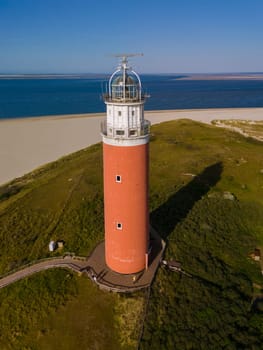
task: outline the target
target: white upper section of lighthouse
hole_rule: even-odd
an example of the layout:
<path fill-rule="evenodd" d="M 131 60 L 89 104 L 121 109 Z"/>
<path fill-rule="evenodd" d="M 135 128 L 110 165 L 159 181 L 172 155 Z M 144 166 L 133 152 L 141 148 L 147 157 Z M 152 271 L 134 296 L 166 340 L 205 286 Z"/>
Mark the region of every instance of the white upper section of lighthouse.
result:
<path fill-rule="evenodd" d="M 107 93 L 103 95 L 107 110 L 107 117 L 102 126 L 103 142 L 110 144 L 121 144 L 126 146 L 131 145 L 147 143 L 149 139 L 149 131 L 150 123 L 144 119 L 144 106 L 145 98 L 142 92 L 142 87 L 140 78 L 138 74 L 128 66 L 128 62 L 127 57 L 132 55 L 123 55 L 122 58 L 121 64 L 115 72 L 111 76 L 108 83 Z"/>

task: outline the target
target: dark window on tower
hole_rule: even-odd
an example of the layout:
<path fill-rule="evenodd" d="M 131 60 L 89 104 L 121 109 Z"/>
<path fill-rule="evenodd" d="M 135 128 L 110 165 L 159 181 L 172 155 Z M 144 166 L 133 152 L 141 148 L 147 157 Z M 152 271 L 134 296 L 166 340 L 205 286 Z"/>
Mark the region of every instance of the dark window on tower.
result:
<path fill-rule="evenodd" d="M 116 135 L 124 135 L 124 130 L 116 130 Z"/>
<path fill-rule="evenodd" d="M 118 111 L 118 116 L 121 116 L 122 115 L 121 111 Z"/>
<path fill-rule="evenodd" d="M 118 221 L 117 225 L 116 225 L 118 230 L 122 230 L 122 223 L 119 223 Z"/>
<path fill-rule="evenodd" d="M 121 176 L 120 175 L 116 175 L 116 182 L 121 183 Z"/>
<path fill-rule="evenodd" d="M 137 130 L 130 130 L 129 133 L 130 136 L 137 136 Z"/>

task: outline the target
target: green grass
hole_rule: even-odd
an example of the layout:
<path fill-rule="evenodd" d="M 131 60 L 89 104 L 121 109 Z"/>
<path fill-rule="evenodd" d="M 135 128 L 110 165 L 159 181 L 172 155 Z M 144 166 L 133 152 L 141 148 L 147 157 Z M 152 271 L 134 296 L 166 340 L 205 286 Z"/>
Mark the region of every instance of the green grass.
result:
<path fill-rule="evenodd" d="M 153 126 L 150 150 L 150 197 L 151 223 L 167 241 L 166 258 L 180 260 L 185 270 L 194 276 L 190 278 L 160 269 L 153 285 L 141 345 L 141 349 L 259 349 L 258 344 L 262 339 L 262 311 L 259 303 L 251 304 L 254 292 L 258 294 L 263 283 L 259 265 L 251 261 L 248 254 L 257 246 L 263 245 L 263 144 L 230 131 L 186 120 L 181 120 Z M 64 251 L 71 251 L 81 255 L 88 255 L 98 242 L 103 239 L 103 202 L 101 145 L 97 144 L 37 170 L 0 188 L 0 273 L 4 273 L 35 259 L 64 253 L 48 253 L 48 244 L 51 239 L 61 239 L 65 241 Z M 65 271 L 47 271 L 0 291 L 1 336 L 7 349 L 56 349 L 62 344 L 64 349 L 83 348 L 89 343 L 90 348 L 107 349 L 136 349 L 145 302 L 144 293 L 128 297 L 101 292 L 87 280 Z M 233 194 L 234 200 L 224 199 L 224 192 Z M 257 289 L 253 290 L 253 282 Z"/>
<path fill-rule="evenodd" d="M 160 269 L 153 286 L 140 349 L 260 349 L 263 338 L 262 326 L 263 320 L 262 311 L 255 302 L 252 306 L 252 300 L 254 295 L 253 282 L 258 283 L 263 289 L 263 282 L 259 264 L 252 262 L 248 255 L 256 246 L 262 244 L 263 236 L 263 177 L 260 171 L 263 164 L 263 144 L 243 137 L 236 133 L 186 121 L 163 123 L 155 133 L 156 137 L 151 146 L 152 157 L 158 159 L 152 162 L 151 181 L 151 194 L 154 199 L 152 205 L 151 222 L 163 237 L 167 239 L 166 259 L 178 259 L 186 272 L 193 274 L 191 278 Z M 233 194 L 234 200 L 225 199 L 224 192 Z M 188 173 L 198 175 L 194 177 L 184 174 Z M 156 178 L 155 167 L 159 173 Z M 162 155 L 159 159 L 159 149 Z"/>
<path fill-rule="evenodd" d="M 35 326 L 39 327 L 39 332 L 44 334 L 44 329 L 40 326 L 50 315 L 77 295 L 76 277 L 71 273 L 61 270 L 51 270 L 44 273 L 40 273 L 31 278 L 25 279 L 0 290 L 0 341 L 2 349 L 36 349 L 35 337 L 30 337 L 30 340 L 25 340 L 33 333 Z"/>
<path fill-rule="evenodd" d="M 1 241 L 0 274 L 28 262 L 43 257 L 51 256 L 47 248 L 50 240 L 62 239 L 66 242 L 65 251 L 72 251 L 80 255 L 88 255 L 98 241 L 103 240 L 103 217 L 101 157 L 101 145 L 95 145 L 88 149 L 57 161 L 38 171 L 36 175 L 29 175 L 17 181 L 20 185 L 20 191 L 0 203 L 0 237 Z M 9 190 L 17 186 L 15 182 L 2 188 L 2 192 Z"/>
<path fill-rule="evenodd" d="M 263 335 L 253 324 L 255 316 L 263 322 L 263 313 L 251 304 L 253 297 L 253 281 L 257 281 L 262 287 L 262 276 L 257 264 L 248 259 L 248 253 L 257 244 L 250 225 L 244 214 L 247 210 L 238 202 L 217 197 L 211 198 L 205 196 L 196 203 L 183 221 L 177 224 L 175 228 L 170 234 L 166 254 L 167 259 L 178 259 L 186 272 L 192 274 L 192 278 L 183 276 L 163 270 L 159 271 L 156 281 L 153 287 L 141 349 L 160 349 L 162 344 L 166 344 L 165 349 L 237 349 L 260 349 Z M 161 218 L 158 222 L 161 226 Z"/>
<path fill-rule="evenodd" d="M 83 349 L 88 348 L 88 349 L 119 348 L 118 331 L 115 320 L 115 307 L 117 296 L 112 294 L 100 292 L 87 278 L 76 278 L 76 284 L 78 292 L 75 298 L 70 300 L 66 306 L 62 306 L 59 310 L 51 312 L 50 316 L 42 323 L 42 330 L 36 329 L 29 334 L 27 338 L 28 344 L 31 344 L 32 339 L 36 339 L 35 348 L 40 350 L 53 349 L 71 349 L 78 348 Z"/>
<path fill-rule="evenodd" d="M 117 301 L 117 295 L 100 291 L 86 278 L 77 276 L 65 270 L 52 270 L 44 273 L 40 273 L 28 279 L 19 282 L 0 291 L 1 304 L 0 311 L 0 335 L 1 349 L 62 349 L 87 348 L 92 349 L 119 348 L 118 333 L 115 309 Z"/>
<path fill-rule="evenodd" d="M 62 269 L 55 269 L 39 273 L 0 290 L 0 337 L 1 349 L 6 350 L 34 349 L 38 350 L 73 349 L 77 348 L 90 349 L 136 349 L 138 335 L 138 328 L 144 301 L 144 296 L 141 292 L 129 297 L 101 291 L 87 278 Z"/>

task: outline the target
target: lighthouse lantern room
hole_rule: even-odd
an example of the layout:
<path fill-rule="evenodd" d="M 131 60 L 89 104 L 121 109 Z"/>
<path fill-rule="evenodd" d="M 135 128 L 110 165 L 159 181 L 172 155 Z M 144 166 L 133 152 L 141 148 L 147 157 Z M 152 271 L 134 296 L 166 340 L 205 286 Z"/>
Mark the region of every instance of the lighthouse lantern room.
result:
<path fill-rule="evenodd" d="M 144 119 L 144 110 L 145 96 L 142 92 L 142 88 L 140 78 L 136 72 L 129 67 L 127 58 L 134 55 L 120 55 L 122 59 L 120 67 L 112 74 L 109 80 L 107 92 L 104 96 L 107 111 L 106 119 L 102 124 L 101 132 L 103 139 L 104 194 L 105 243 L 105 258 L 107 266 L 113 271 L 123 274 L 129 274 L 138 272 L 147 268 L 148 262 L 149 219 L 148 202 L 148 179 L 149 135 L 150 123 Z"/>

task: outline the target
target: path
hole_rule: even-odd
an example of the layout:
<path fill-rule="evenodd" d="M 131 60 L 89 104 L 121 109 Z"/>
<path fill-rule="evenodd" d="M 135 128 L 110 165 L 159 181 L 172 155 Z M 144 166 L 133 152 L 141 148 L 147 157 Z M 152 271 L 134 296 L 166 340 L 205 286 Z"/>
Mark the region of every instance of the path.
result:
<path fill-rule="evenodd" d="M 149 258 L 149 264 L 148 268 L 138 273 L 130 275 L 119 274 L 109 269 L 106 264 L 105 259 L 105 246 L 104 241 L 97 245 L 89 257 L 80 257 L 69 255 L 62 257 L 44 259 L 23 267 L 15 271 L 11 271 L 0 279 L 0 289 L 22 279 L 38 272 L 53 268 L 68 268 L 79 273 L 86 273 L 88 277 L 102 289 L 118 292 L 132 292 L 150 287 L 160 263 L 165 247 L 165 242 L 161 239 L 156 231 L 151 227 L 150 229 L 152 250 L 151 255 Z"/>
<path fill-rule="evenodd" d="M 80 272 L 88 268 L 88 261 L 78 257 L 73 257 L 66 256 L 63 258 L 46 259 L 21 269 L 13 273 L 12 272 L 0 279 L 0 289 L 13 283 L 19 280 L 41 271 L 46 270 L 52 268 L 68 268 L 76 272 Z"/>

